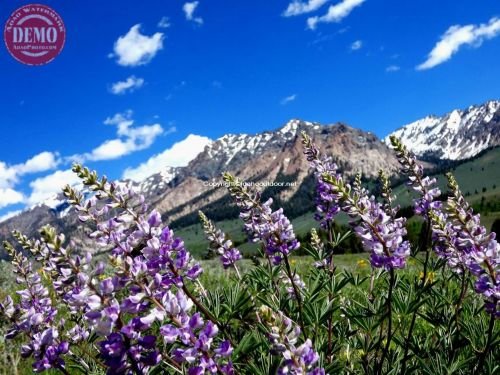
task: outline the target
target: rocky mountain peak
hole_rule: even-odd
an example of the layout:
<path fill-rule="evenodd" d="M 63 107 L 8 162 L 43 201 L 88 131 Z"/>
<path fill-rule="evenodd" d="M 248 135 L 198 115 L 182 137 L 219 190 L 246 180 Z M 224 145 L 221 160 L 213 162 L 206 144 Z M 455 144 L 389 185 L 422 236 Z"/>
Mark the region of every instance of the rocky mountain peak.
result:
<path fill-rule="evenodd" d="M 403 143 L 419 157 L 430 157 L 451 160 L 460 160 L 469 158 L 488 148 L 500 145 L 500 100 L 492 100 L 480 105 L 474 105 L 462 110 L 456 109 L 442 116 L 428 116 L 404 126 L 391 134 L 401 139 Z M 388 136 L 384 141 L 390 145 Z"/>

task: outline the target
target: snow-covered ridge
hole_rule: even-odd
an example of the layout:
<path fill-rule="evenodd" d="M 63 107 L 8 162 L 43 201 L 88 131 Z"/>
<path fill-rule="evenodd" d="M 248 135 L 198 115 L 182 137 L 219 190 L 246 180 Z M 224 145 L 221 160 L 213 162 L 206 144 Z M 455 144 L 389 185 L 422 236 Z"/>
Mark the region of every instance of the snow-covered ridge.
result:
<path fill-rule="evenodd" d="M 497 145 L 496 140 L 500 131 L 498 122 L 493 121 L 500 110 L 500 101 L 490 101 L 480 106 L 471 106 L 464 110 L 454 110 L 443 116 L 429 116 L 404 126 L 392 133 L 403 141 L 405 145 L 418 156 L 431 154 L 443 159 L 458 160 L 469 158 L 490 147 Z M 390 145 L 389 136 L 385 138 L 386 144 Z"/>
<path fill-rule="evenodd" d="M 208 155 L 212 158 L 220 158 L 225 160 L 225 165 L 229 164 L 234 157 L 240 153 L 248 153 L 253 155 L 265 149 L 267 145 L 281 141 L 287 141 L 292 139 L 296 136 L 300 126 L 312 126 L 316 124 L 296 119 L 292 119 L 281 128 L 276 131 L 267 131 L 253 135 L 245 134 L 227 134 L 217 140 L 208 146 Z M 315 128 L 316 130 L 319 125 L 316 125 Z"/>
<path fill-rule="evenodd" d="M 147 178 L 138 184 L 137 190 L 143 194 L 148 194 L 156 190 L 160 190 L 165 189 L 170 182 L 176 178 L 180 169 L 179 167 L 171 167 L 167 166 L 158 173 L 152 175 Z"/>

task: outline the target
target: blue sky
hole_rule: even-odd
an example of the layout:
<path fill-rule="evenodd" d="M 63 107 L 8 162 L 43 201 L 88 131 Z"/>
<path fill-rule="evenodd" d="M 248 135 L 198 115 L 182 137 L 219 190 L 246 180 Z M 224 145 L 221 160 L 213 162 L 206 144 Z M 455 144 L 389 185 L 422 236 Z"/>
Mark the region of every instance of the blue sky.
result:
<path fill-rule="evenodd" d="M 500 97 L 500 5 L 497 0 L 420 0 L 416 1 L 382 0 L 239 1 L 203 0 L 192 2 L 170 0 L 124 1 L 47 1 L 63 18 L 67 31 L 66 45 L 62 53 L 48 65 L 35 67 L 23 65 L 11 58 L 4 46 L 0 46 L 0 127 L 2 131 L 0 153 L 0 217 L 30 205 L 51 194 L 56 186 L 73 181 L 68 171 L 72 161 L 79 160 L 115 179 L 126 175 L 138 177 L 162 163 L 182 165 L 210 139 L 214 139 L 226 133 L 252 133 L 277 128 L 293 117 L 330 124 L 339 120 L 383 136 L 400 126 L 429 114 L 438 114 Z M 12 11 L 27 2 L 9 1 L 0 4 L 0 19 L 3 23 Z"/>

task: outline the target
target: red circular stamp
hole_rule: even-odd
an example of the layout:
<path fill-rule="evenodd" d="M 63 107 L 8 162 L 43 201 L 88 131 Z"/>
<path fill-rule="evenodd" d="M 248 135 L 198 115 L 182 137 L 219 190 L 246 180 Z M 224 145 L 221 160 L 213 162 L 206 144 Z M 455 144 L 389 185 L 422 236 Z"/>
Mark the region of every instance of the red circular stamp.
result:
<path fill-rule="evenodd" d="M 4 33 L 4 39 L 7 49 L 14 58 L 20 62 L 29 65 L 43 65 L 48 63 L 54 59 L 62 50 L 64 46 L 66 35 L 65 27 L 62 19 L 55 11 L 46 5 L 38 4 L 28 4 L 19 8 L 12 13 L 5 24 Z"/>

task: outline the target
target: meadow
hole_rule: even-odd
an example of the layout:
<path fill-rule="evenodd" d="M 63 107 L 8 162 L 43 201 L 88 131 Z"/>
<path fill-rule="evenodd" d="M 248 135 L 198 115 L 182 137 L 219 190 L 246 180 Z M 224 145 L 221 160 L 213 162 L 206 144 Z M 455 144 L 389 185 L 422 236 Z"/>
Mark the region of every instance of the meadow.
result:
<path fill-rule="evenodd" d="M 360 175 L 350 180 L 341 175 L 329 158 L 324 157 L 307 135 L 303 134 L 304 153 L 316 176 L 315 222 L 309 214 L 296 218 L 293 225 L 282 210 L 272 206 L 272 200 L 262 201 L 260 192 L 250 189 L 230 174 L 223 174 L 229 193 L 240 212 L 239 226 L 233 219 L 216 225 L 200 211 L 200 224 L 175 233 L 162 224 L 160 212 L 149 212 L 141 197 L 130 188 L 117 186 L 78 164 L 73 169 L 93 197 L 86 200 L 81 193 L 68 185 L 63 191 L 83 223 L 90 222 L 96 227 L 92 235 L 96 248 L 107 245 L 109 252 L 95 256 L 84 249 L 74 249 L 71 242 L 52 228 L 42 227 L 39 239 L 33 240 L 15 231 L 16 244 L 3 243 L 13 262 L 0 264 L 1 312 L 0 370 L 11 375 L 39 372 L 70 374 L 313 374 L 495 374 L 500 372 L 500 246 L 473 209 L 477 203 L 469 204 L 453 175 L 446 174 L 447 185 L 426 176 L 416 159 L 397 139 L 392 139 L 395 153 L 414 193 L 408 200 L 418 218 L 400 216 L 389 179 L 381 172 L 378 180 L 380 197 L 376 200 L 362 184 Z M 365 248 L 362 254 L 344 254 L 352 248 L 348 243 Z M 351 230 L 344 230 L 349 215 Z"/>

